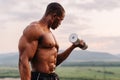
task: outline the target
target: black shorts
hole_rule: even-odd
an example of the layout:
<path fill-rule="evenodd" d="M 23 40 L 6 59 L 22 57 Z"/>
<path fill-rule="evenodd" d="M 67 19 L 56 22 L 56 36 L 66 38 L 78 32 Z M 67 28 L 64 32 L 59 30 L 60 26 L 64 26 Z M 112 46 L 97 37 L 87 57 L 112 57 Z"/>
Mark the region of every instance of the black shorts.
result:
<path fill-rule="evenodd" d="M 31 80 L 59 80 L 59 78 L 57 74 L 55 73 L 50 73 L 50 74 L 38 72 L 31 72 Z"/>

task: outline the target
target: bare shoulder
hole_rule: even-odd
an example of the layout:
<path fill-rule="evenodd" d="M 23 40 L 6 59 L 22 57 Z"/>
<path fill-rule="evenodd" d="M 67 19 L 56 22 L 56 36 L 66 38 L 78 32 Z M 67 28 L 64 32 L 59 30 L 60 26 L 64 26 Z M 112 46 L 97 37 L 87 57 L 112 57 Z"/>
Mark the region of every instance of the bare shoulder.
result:
<path fill-rule="evenodd" d="M 23 32 L 23 34 L 19 40 L 18 48 L 19 48 L 20 53 L 21 55 L 24 51 L 28 53 L 25 54 L 22 55 L 26 55 L 27 54 L 27 57 L 28 55 L 30 59 L 31 58 L 33 57 L 35 52 L 37 48 L 37 44 L 39 37 L 41 33 L 41 28 L 40 30 L 39 25 L 37 22 L 33 22 L 35 23 L 32 23 L 25 28 Z"/>
<path fill-rule="evenodd" d="M 39 25 L 37 22 L 33 22 L 35 23 L 32 23 L 25 28 L 23 32 L 23 34 L 20 39 L 19 41 L 19 45 L 18 46 L 20 54 L 21 54 L 20 57 L 25 57 L 29 58 L 30 61 L 33 57 L 36 51 L 38 43 L 38 39 L 41 33 L 41 28 L 40 30 Z"/>
<path fill-rule="evenodd" d="M 39 23 L 37 22 L 33 22 L 30 24 L 24 29 L 23 34 L 25 36 L 30 40 L 31 39 L 38 39 L 41 34 L 42 34 L 42 30 Z"/>

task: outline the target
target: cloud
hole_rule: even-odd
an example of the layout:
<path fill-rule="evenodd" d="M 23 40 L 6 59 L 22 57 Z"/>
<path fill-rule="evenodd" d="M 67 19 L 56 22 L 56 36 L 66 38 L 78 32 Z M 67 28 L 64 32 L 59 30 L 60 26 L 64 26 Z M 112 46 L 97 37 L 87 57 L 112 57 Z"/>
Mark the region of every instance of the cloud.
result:
<path fill-rule="evenodd" d="M 78 4 L 78 8 L 79 7 L 82 9 L 89 10 L 93 10 L 93 9 L 101 11 L 102 10 L 112 10 L 118 7 L 120 7 L 120 0 L 94 0 L 94 2 L 90 2 L 82 4 Z"/>
<path fill-rule="evenodd" d="M 118 50 L 120 44 L 119 39 L 120 41 L 119 32 L 119 28 L 118 28 L 120 24 L 119 25 L 120 14 L 119 16 L 120 10 L 120 1 L 118 0 L 66 0 L 62 1 L 57 1 L 59 2 L 63 5 L 66 11 L 66 16 L 58 30 L 53 31 L 53 32 L 56 37 L 56 38 L 60 44 L 63 50 L 64 49 L 69 46 L 70 42 L 69 42 L 68 38 L 71 33 L 76 33 L 80 36 L 79 37 L 83 39 L 88 43 L 89 47 L 88 49 L 91 50 L 101 51 L 114 52 L 119 52 L 119 48 Z M 0 0 L 0 25 L 1 23 L 0 30 L 0 36 L 2 36 L 0 48 L 0 51 L 16 51 L 19 38 L 21 35 L 23 30 L 27 25 L 33 21 L 35 21 L 41 19 L 44 14 L 47 4 L 56 0 L 50 0 L 52 1 L 46 0 L 30 0 L 32 1 L 24 0 L 19 0 L 21 1 L 13 0 Z M 12 48 L 11 46 L 12 44 Z"/>
<path fill-rule="evenodd" d="M 119 44 L 120 39 L 120 36 L 112 37 L 111 36 L 107 37 L 98 36 L 92 35 L 88 35 L 84 36 L 84 38 L 86 41 L 89 47 L 88 50 L 98 51 L 105 52 L 109 52 L 115 54 L 116 53 L 120 53 L 119 48 L 120 42 Z"/>

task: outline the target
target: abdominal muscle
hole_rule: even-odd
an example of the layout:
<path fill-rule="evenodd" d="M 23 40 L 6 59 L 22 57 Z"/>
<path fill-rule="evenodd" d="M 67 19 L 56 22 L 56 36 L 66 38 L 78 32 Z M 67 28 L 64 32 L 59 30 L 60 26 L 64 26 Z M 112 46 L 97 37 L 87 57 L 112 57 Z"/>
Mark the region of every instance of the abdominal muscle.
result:
<path fill-rule="evenodd" d="M 54 47 L 50 48 L 38 48 L 38 49 L 34 57 L 31 62 L 32 66 L 32 71 L 40 72 L 47 73 L 53 73 L 55 71 L 56 65 L 57 51 L 58 50 Z"/>

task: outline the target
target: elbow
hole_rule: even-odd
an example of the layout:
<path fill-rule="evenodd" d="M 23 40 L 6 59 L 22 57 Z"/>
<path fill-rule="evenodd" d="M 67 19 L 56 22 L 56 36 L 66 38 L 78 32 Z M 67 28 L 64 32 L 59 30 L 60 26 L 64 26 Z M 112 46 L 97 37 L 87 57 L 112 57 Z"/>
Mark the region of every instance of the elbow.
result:
<path fill-rule="evenodd" d="M 20 67 L 22 64 L 23 61 L 20 57 L 18 61 L 18 66 Z"/>
<path fill-rule="evenodd" d="M 23 68 L 27 68 L 25 67 L 29 65 L 29 60 L 27 58 L 20 56 L 19 59 L 18 63 L 19 69 Z"/>
<path fill-rule="evenodd" d="M 59 66 L 60 64 L 61 63 L 56 63 L 56 66 Z"/>
<path fill-rule="evenodd" d="M 24 64 L 22 59 L 20 58 L 19 57 L 18 64 L 19 70 L 22 68 L 23 64 Z"/>
<path fill-rule="evenodd" d="M 56 66 L 60 65 L 63 61 L 59 58 L 57 58 Z"/>

